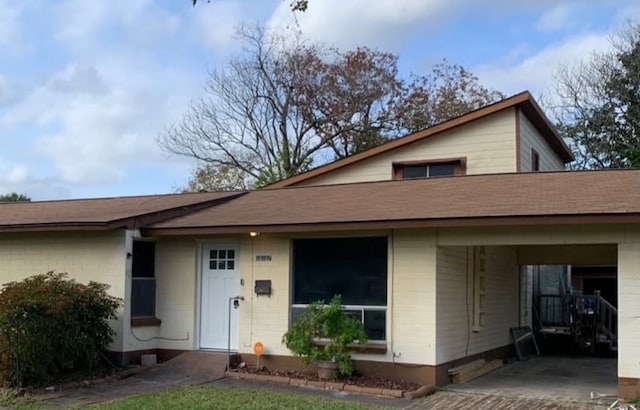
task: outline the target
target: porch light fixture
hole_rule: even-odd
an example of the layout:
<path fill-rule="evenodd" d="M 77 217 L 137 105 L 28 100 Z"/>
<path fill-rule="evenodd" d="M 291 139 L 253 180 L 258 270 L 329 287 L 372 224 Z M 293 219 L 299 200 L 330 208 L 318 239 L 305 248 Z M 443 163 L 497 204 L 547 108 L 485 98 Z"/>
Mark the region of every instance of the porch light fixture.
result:
<path fill-rule="evenodd" d="M 256 237 L 260 235 L 260 232 L 255 231 L 251 231 L 250 233 L 249 231 L 249 235 L 252 237 Z"/>

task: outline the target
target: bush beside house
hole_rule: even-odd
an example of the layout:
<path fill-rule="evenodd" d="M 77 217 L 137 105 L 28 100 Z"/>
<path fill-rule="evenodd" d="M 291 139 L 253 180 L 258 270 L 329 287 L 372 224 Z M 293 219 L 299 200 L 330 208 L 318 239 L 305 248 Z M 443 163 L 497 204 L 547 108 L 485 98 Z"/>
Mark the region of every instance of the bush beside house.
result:
<path fill-rule="evenodd" d="M 291 326 L 290 330 L 283 335 L 283 343 L 297 356 L 302 356 L 304 363 L 316 363 L 319 367 L 319 377 L 325 378 L 320 370 L 328 363 L 334 364 L 338 374 L 344 376 L 351 376 L 356 370 L 353 364 L 349 350 L 349 345 L 353 343 L 366 343 L 368 339 L 364 328 L 361 322 L 345 313 L 341 305 L 341 296 L 335 295 L 329 305 L 325 305 L 323 301 L 313 302 L 305 311 Z"/>
<path fill-rule="evenodd" d="M 30 277 L 22 281 L 6 284 L 0 291 L 0 383 L 7 386 L 37 385 L 57 380 L 72 372 L 88 373 L 100 364 L 100 356 L 112 340 L 114 332 L 109 323 L 109 319 L 115 319 L 121 300 L 107 294 L 108 285 L 92 282 L 86 285 L 68 279 L 65 273 L 48 272 Z"/>

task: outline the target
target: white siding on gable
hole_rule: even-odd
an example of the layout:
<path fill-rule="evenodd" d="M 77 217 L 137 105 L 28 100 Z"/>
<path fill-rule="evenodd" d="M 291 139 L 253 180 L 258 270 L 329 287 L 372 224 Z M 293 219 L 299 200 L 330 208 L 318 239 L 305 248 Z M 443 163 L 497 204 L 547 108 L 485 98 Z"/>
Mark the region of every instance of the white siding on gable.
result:
<path fill-rule="evenodd" d="M 531 159 L 532 147 L 539 155 L 539 171 L 556 171 L 564 169 L 564 162 L 555 152 L 533 124 L 529 120 L 523 112 L 519 112 L 520 134 L 520 171 L 525 172 L 532 171 L 531 164 Z"/>
<path fill-rule="evenodd" d="M 486 274 L 484 286 L 485 295 L 482 308 L 483 312 L 480 331 L 476 332 L 472 331 L 473 307 L 473 273 L 467 266 L 474 266 L 467 261 L 473 254 L 468 247 L 438 247 L 437 256 L 437 309 L 436 364 L 441 364 L 511 344 L 509 328 L 519 326 L 519 272 L 516 249 L 509 247 L 486 247 Z"/>
<path fill-rule="evenodd" d="M 516 172 L 516 140 L 515 135 L 516 125 L 515 108 L 510 108 L 443 133 L 370 158 L 302 182 L 295 186 L 305 186 L 363 182 L 388 180 L 392 179 L 392 163 L 399 161 L 416 161 L 466 157 L 466 174 L 506 173 Z"/>

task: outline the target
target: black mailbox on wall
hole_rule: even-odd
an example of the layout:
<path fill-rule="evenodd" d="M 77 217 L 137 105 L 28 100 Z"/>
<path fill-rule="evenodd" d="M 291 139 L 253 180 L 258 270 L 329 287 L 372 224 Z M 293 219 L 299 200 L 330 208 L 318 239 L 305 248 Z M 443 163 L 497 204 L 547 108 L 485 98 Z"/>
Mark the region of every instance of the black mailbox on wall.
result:
<path fill-rule="evenodd" d="M 256 280 L 255 283 L 255 291 L 256 295 L 265 295 L 270 296 L 271 294 L 271 280 Z"/>

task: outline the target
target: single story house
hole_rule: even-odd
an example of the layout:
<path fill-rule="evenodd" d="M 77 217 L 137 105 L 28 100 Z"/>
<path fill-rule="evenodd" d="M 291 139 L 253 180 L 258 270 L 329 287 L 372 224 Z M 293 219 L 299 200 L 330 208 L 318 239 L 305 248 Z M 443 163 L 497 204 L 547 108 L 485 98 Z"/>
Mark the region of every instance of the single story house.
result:
<path fill-rule="evenodd" d="M 371 339 L 363 352 L 354 355 L 363 373 L 380 373 L 425 383 L 447 384 L 447 368 L 480 357 L 504 357 L 511 349 L 510 327 L 531 324 L 531 281 L 528 265 L 617 265 L 617 330 L 619 393 L 625 397 L 640 397 L 640 171 L 626 170 L 576 172 L 563 170 L 573 155 L 527 91 L 443 123 L 255 191 L 187 194 L 0 204 L 0 283 L 51 270 L 66 272 L 81 281 L 93 280 L 110 284 L 112 294 L 126 301 L 115 327 L 118 335 L 110 348 L 121 363 L 137 359 L 142 353 L 156 353 L 166 358 L 188 350 L 226 350 L 228 345 L 250 362 L 255 342 L 263 342 L 266 366 L 287 368 L 300 365 L 280 341 L 296 314 L 311 302 L 341 294 L 345 308 L 360 316 Z M 240 295 L 236 308 L 230 301 Z"/>

